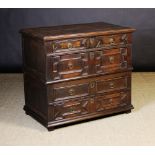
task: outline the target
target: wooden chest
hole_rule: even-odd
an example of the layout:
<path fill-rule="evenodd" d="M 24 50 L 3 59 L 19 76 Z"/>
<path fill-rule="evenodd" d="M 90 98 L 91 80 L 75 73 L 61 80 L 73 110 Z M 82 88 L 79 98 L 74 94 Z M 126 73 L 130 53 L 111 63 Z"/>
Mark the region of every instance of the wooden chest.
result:
<path fill-rule="evenodd" d="M 97 118 L 103 116 L 125 112 L 130 112 L 133 107 L 131 103 L 131 79 L 132 63 L 131 59 L 132 41 L 132 33 L 135 29 L 127 27 L 123 27 L 106 23 L 101 22 L 97 23 L 81 24 L 58 26 L 34 28 L 25 29 L 21 30 L 22 36 L 23 59 L 24 75 L 25 104 L 24 109 L 27 113 L 40 122 L 49 130 L 53 130 L 55 127 L 76 122 Z"/>

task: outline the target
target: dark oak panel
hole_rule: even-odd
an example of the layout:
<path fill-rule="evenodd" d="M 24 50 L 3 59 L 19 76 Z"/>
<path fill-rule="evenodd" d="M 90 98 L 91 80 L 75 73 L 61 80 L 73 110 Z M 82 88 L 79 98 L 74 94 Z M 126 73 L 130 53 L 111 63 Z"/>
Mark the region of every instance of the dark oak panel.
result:
<path fill-rule="evenodd" d="M 128 91 L 124 90 L 119 92 L 111 93 L 105 95 L 101 94 L 100 95 L 92 96 L 84 98 L 78 98 L 67 100 L 60 101 L 58 102 L 54 102 L 51 106 L 50 104 L 49 113 L 49 120 L 52 121 L 64 121 L 68 120 L 73 119 L 82 115 L 88 115 L 96 113 L 103 113 L 104 115 L 104 112 L 110 109 L 118 109 L 124 107 L 131 106 L 130 104 L 131 96 L 130 91 Z"/>
<path fill-rule="evenodd" d="M 49 103 L 54 101 L 68 99 L 68 98 L 72 98 L 86 96 L 98 93 L 102 93 L 119 90 L 126 89 L 130 89 L 131 87 L 130 80 L 131 82 L 131 76 L 130 72 L 125 72 L 127 73 L 122 73 L 116 74 L 112 76 L 111 75 L 101 76 L 96 77 L 87 79 L 83 79 L 71 81 L 58 83 L 54 84 L 51 84 L 47 86 L 48 90 L 48 101 Z"/>
<path fill-rule="evenodd" d="M 75 77 L 88 76 L 94 75 L 111 73 L 113 72 L 124 71 L 132 68 L 131 61 L 131 48 L 130 46 L 126 48 L 116 48 L 110 49 L 98 50 L 86 52 L 82 52 L 59 55 L 53 56 L 48 56 L 47 58 L 48 64 L 47 79 L 48 81 L 55 80 L 67 79 Z"/>
<path fill-rule="evenodd" d="M 95 36 L 84 38 L 69 39 L 65 40 L 59 40 L 48 42 L 46 44 L 47 49 L 47 53 L 59 52 L 66 51 L 70 51 L 92 49 L 112 47 L 122 47 L 127 46 L 131 44 L 131 34 L 129 33 L 127 33 L 115 35 L 99 36 Z"/>

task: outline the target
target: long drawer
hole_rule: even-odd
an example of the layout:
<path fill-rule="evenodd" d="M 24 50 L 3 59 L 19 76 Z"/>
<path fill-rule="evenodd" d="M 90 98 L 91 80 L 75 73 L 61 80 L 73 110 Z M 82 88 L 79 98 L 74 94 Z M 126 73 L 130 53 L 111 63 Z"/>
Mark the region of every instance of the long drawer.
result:
<path fill-rule="evenodd" d="M 66 54 L 53 56 L 48 56 L 47 59 L 47 81 L 68 79 L 81 77 L 94 75 L 101 74 L 105 74 L 114 72 L 123 71 L 127 70 L 132 67 L 131 64 L 131 47 L 126 47 L 128 48 L 118 48 L 102 50 L 95 51 L 83 52 L 78 53 L 78 52 L 70 54 Z"/>
<path fill-rule="evenodd" d="M 47 53 L 61 52 L 64 51 L 70 51 L 86 49 L 90 49 L 106 47 L 111 47 L 128 46 L 126 45 L 131 44 L 131 34 L 127 34 L 129 33 L 125 34 L 117 34 L 113 35 L 99 36 L 90 37 L 82 38 L 71 39 L 61 40 L 50 41 L 46 43 Z"/>
<path fill-rule="evenodd" d="M 126 89 L 130 89 L 131 85 L 131 74 L 130 72 L 126 72 L 124 73 L 120 73 L 112 75 L 100 76 L 93 78 L 77 80 L 70 81 L 57 83 L 53 84 L 49 84 L 47 85 L 48 93 L 48 103 L 50 103 L 56 101 L 78 97 L 82 97 L 90 95 L 104 93 L 120 90 Z"/>
<path fill-rule="evenodd" d="M 105 95 L 101 94 L 96 96 L 92 96 L 84 98 L 77 98 L 68 100 L 64 100 L 57 102 L 55 102 L 51 105 L 49 105 L 49 109 L 48 114 L 49 120 L 58 121 L 62 120 L 75 118 L 81 116 L 95 114 L 100 114 L 105 112 L 109 110 L 112 110 L 121 108 L 125 107 L 130 106 L 131 98 L 131 96 L 130 91 L 119 91 L 121 92 L 110 93 Z"/>

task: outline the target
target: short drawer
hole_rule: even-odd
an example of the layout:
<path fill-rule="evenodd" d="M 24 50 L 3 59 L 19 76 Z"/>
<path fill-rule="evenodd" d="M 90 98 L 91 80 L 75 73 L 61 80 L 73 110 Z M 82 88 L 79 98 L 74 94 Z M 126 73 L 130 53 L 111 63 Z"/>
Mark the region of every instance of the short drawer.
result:
<path fill-rule="evenodd" d="M 47 52 L 49 53 L 58 52 L 67 51 L 71 51 L 78 50 L 99 48 L 106 47 L 121 46 L 125 46 L 129 44 L 131 44 L 131 34 L 127 34 L 129 33 L 125 34 L 119 34 L 111 35 L 101 36 L 97 36 L 82 38 L 71 39 L 63 40 L 58 40 L 46 43 Z"/>
<path fill-rule="evenodd" d="M 54 114 L 54 116 L 51 116 L 50 117 L 51 120 L 51 117 L 53 117 L 54 120 L 68 119 L 76 117 L 82 115 L 89 114 L 91 112 L 90 105 L 88 101 L 89 101 L 88 98 L 83 99 L 79 99 L 75 98 L 77 99 L 65 100 L 64 100 L 60 102 L 56 102 L 51 106 L 49 107 L 53 108 Z"/>
<path fill-rule="evenodd" d="M 117 35 L 108 35 L 103 37 L 103 43 L 104 47 L 113 46 L 119 46 L 117 45 L 121 46 L 124 46 L 128 44 L 131 44 L 132 40 L 131 38 L 131 34 L 119 34 Z"/>
<path fill-rule="evenodd" d="M 101 80 L 103 79 L 97 81 L 96 84 L 97 91 L 98 93 L 102 93 L 106 92 L 119 90 L 129 88 L 128 83 L 130 79 L 130 77 L 125 77 L 127 76 L 123 77 L 124 76 L 120 77 L 116 77 L 109 79 L 105 79 Z"/>
<path fill-rule="evenodd" d="M 100 61 L 100 67 L 101 65 L 100 71 L 104 72 L 105 73 L 111 72 L 111 71 L 127 69 L 129 66 L 130 68 L 131 49 L 129 48 L 119 48 L 121 49 L 115 48 L 117 49 L 105 50 L 104 49 L 103 54 Z"/>
<path fill-rule="evenodd" d="M 131 66 L 131 47 L 126 47 L 128 48 L 120 48 L 108 49 L 96 51 L 85 52 L 68 54 L 53 56 L 51 56 L 47 57 L 47 81 L 56 80 L 67 79 L 80 77 L 89 76 L 100 74 L 105 74 L 113 72 L 120 71 L 128 70 Z"/>
<path fill-rule="evenodd" d="M 49 103 L 55 101 L 73 98 L 78 97 L 82 97 L 86 96 L 101 93 L 105 93 L 120 90 L 126 89 L 131 87 L 131 78 L 130 73 L 121 73 L 119 74 L 111 75 L 101 76 L 94 78 L 85 79 L 77 80 L 66 82 L 57 83 L 48 85 L 48 95 Z"/>
<path fill-rule="evenodd" d="M 98 115 L 107 111 L 107 110 L 118 109 L 126 106 L 130 106 L 131 99 L 131 95 L 129 91 L 120 91 L 122 92 L 112 93 L 111 93 L 104 95 L 91 96 L 86 98 L 77 98 L 68 100 L 58 101 L 60 102 L 55 102 L 51 105 L 49 105 L 49 120 L 60 121 L 58 120 L 77 118 L 75 117 L 85 116 L 93 114 Z"/>
<path fill-rule="evenodd" d="M 102 95 L 95 97 L 95 105 L 94 105 L 95 107 L 94 108 L 96 112 L 105 111 L 111 109 L 117 108 L 129 105 L 131 101 L 131 95 L 129 91 L 123 91 L 121 92 L 113 93 L 105 95 Z"/>

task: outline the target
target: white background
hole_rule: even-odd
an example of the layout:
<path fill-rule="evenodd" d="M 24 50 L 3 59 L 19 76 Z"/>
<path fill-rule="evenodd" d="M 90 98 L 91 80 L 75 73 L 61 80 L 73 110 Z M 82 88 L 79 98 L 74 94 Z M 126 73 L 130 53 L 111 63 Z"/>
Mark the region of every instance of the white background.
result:
<path fill-rule="evenodd" d="M 25 147 L 20 147 L 14 146 L 16 147 L 0 147 L 0 154 L 3 155 L 154 155 L 155 153 L 155 148 L 153 147 L 134 147 L 136 146 L 132 147 L 131 146 L 127 147 L 128 146 L 122 147 L 121 146 L 115 147 L 108 146 L 106 147 L 97 146 L 95 147 L 91 146 L 87 147 L 82 147 L 65 146 L 67 147 L 61 146 L 62 147 L 54 146 L 56 147 L 37 146 L 31 147 L 33 146 Z"/>
<path fill-rule="evenodd" d="M 0 0 L 0 7 L 13 8 L 11 7 L 18 8 L 56 8 L 108 8 L 106 7 L 111 8 L 152 8 L 154 6 L 154 0 Z"/>

